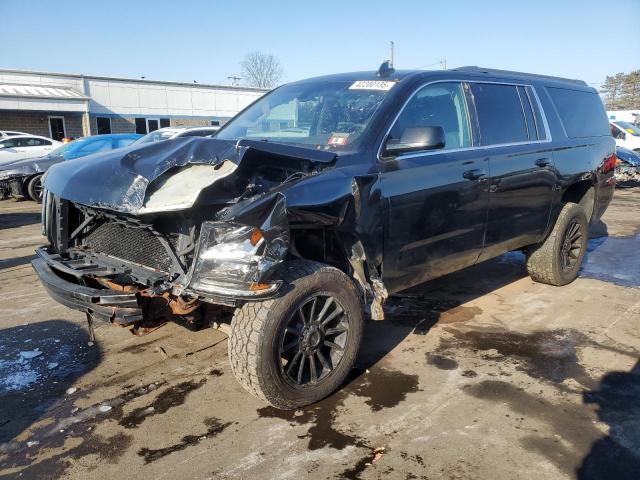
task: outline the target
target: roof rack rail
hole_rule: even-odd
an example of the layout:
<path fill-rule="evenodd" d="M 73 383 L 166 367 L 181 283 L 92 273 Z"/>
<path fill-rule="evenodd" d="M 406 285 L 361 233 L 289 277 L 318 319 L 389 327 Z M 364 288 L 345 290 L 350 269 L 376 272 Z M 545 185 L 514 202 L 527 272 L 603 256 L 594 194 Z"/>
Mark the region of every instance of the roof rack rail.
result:
<path fill-rule="evenodd" d="M 510 75 L 529 76 L 543 79 L 570 82 L 585 86 L 589 86 L 583 80 L 544 75 L 521 72 L 487 68 L 476 66 L 464 66 L 453 69 L 455 71 L 459 71 L 473 73 L 495 74 L 500 75 Z"/>

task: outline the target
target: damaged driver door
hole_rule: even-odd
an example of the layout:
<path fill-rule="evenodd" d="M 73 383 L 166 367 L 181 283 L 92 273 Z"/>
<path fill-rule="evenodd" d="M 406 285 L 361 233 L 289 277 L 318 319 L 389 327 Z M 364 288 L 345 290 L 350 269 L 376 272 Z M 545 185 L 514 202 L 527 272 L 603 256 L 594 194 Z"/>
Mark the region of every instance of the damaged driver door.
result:
<path fill-rule="evenodd" d="M 437 82 L 421 87 L 414 93 L 396 118 L 381 148 L 380 156 L 381 190 L 385 198 L 383 280 L 390 293 L 399 291 L 473 264 L 477 261 L 483 246 L 488 207 L 489 162 L 480 149 L 473 148 L 474 142 L 465 88 L 461 82 Z"/>

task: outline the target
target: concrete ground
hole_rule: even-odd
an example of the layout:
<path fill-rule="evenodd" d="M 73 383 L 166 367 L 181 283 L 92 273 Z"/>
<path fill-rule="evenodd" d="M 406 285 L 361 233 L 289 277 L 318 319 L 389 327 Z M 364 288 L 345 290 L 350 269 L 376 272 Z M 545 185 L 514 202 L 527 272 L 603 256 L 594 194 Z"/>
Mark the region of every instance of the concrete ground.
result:
<path fill-rule="evenodd" d="M 562 288 L 533 283 L 526 275 L 522 254 L 513 253 L 438 280 L 387 302 L 387 321 L 368 323 L 364 349 L 348 385 L 320 404 L 292 412 L 275 411 L 241 390 L 227 364 L 225 335 L 212 329 L 193 333 L 173 324 L 138 339 L 125 330 L 107 326 L 98 327 L 96 344 L 90 344 L 82 314 L 63 308 L 47 297 L 28 264 L 34 248 L 42 243 L 35 204 L 0 201 L 0 478 L 217 478 L 479 479 L 640 478 L 640 188 L 619 190 L 602 223 L 594 226 L 588 257 L 579 280 Z"/>

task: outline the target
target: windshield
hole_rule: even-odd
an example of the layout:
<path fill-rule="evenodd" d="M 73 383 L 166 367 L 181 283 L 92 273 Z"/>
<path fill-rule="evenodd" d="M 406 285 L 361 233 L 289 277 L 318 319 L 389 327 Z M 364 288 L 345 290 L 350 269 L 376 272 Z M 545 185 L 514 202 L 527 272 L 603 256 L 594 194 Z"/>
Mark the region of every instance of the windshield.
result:
<path fill-rule="evenodd" d="M 157 130 L 152 132 L 151 132 L 140 138 L 132 143 L 136 145 L 149 143 L 161 141 L 169 139 L 174 136 L 177 132 L 174 130 Z"/>
<path fill-rule="evenodd" d="M 636 127 L 636 126 L 629 122 L 623 121 L 618 121 L 616 122 L 615 122 L 617 126 L 625 130 L 625 132 L 629 133 L 634 136 L 640 136 L 640 128 Z"/>
<path fill-rule="evenodd" d="M 394 82 L 380 81 L 328 82 L 324 81 L 287 85 L 279 88 L 268 94 L 233 119 L 217 134 L 216 138 L 226 140 L 248 139 L 270 141 L 327 149 L 342 149 L 351 148 L 362 134 Z"/>

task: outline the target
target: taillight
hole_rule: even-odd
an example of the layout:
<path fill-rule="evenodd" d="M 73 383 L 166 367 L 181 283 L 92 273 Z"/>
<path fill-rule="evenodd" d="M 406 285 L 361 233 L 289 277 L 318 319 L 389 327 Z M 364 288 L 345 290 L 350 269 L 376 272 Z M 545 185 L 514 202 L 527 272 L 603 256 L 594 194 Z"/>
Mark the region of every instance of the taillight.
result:
<path fill-rule="evenodd" d="M 615 168 L 616 164 L 618 160 L 615 154 L 611 154 L 604 160 L 601 166 L 601 172 L 603 173 L 607 173 L 613 171 Z"/>

